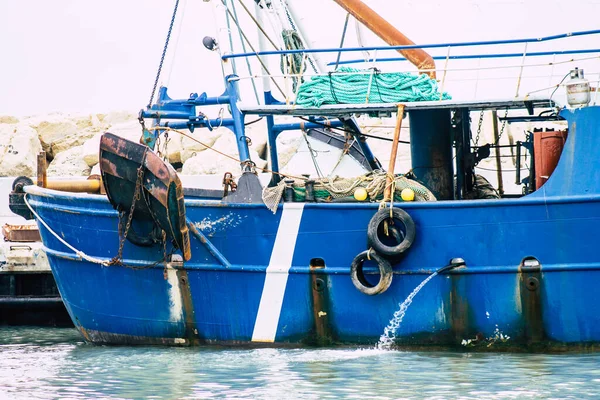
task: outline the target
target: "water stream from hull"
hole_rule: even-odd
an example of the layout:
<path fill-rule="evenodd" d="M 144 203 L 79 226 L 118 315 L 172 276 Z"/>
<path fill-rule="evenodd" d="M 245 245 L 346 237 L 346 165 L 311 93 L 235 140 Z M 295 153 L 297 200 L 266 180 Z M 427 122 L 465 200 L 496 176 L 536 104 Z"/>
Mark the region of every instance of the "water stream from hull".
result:
<path fill-rule="evenodd" d="M 399 306 L 399 308 L 393 315 L 393 317 L 384 329 L 384 333 L 380 337 L 379 341 L 377 344 L 376 348 L 382 350 L 387 350 L 392 348 L 396 338 L 396 333 L 404 317 L 407 310 L 416 294 L 433 278 L 441 271 L 436 271 L 419 284 Z"/>

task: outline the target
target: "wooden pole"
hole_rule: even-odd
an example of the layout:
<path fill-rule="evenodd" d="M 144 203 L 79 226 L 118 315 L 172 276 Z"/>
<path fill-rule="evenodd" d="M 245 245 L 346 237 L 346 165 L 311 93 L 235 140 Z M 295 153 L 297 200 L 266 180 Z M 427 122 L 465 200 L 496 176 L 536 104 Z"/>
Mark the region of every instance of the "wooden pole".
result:
<path fill-rule="evenodd" d="M 42 150 L 37 156 L 37 186 L 42 187 L 46 187 L 47 179 L 46 171 L 47 171 L 46 157 L 46 153 Z"/>
<path fill-rule="evenodd" d="M 395 127 L 389 164 L 387 173 L 385 190 L 384 193 L 384 201 L 390 201 L 393 199 L 392 188 L 392 182 L 394 175 L 395 165 L 399 141 L 400 132 L 403 119 L 404 109 L 405 108 L 404 104 L 398 104 L 397 113 L 397 118 Z"/>
<path fill-rule="evenodd" d="M 493 110 L 492 113 L 493 130 L 494 142 L 496 145 L 495 149 L 496 161 L 497 173 L 498 187 L 498 191 L 501 197 L 504 194 L 503 183 L 502 167 L 501 162 L 501 149 L 498 147 L 499 143 L 498 118 L 497 114 L 497 110 Z"/>
<path fill-rule="evenodd" d="M 70 192 L 76 192 L 99 193 L 102 186 L 102 181 L 98 178 L 96 179 L 80 180 L 55 180 L 47 181 L 46 186 L 49 189 Z"/>

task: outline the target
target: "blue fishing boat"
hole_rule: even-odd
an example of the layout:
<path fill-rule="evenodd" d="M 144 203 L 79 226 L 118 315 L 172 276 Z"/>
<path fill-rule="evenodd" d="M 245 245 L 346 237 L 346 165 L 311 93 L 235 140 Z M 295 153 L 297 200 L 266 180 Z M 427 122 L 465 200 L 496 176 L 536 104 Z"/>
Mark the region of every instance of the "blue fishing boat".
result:
<path fill-rule="evenodd" d="M 595 241 L 600 229 L 600 107 L 590 104 L 590 85 L 579 68 L 551 83 L 555 89 L 567 89 L 569 104 L 561 105 L 551 97 L 519 96 L 505 100 L 453 100 L 443 92 L 444 78 L 437 80 L 434 58 L 423 56 L 424 48 L 451 48 L 446 42 L 421 47 L 398 39 L 392 26 L 383 26 L 372 11 L 356 10 L 357 1 L 337 1 L 366 25 L 392 32 L 389 49 L 398 50 L 417 66 L 419 74 L 387 75 L 373 69 L 364 71 L 346 69 L 304 77 L 296 70 L 293 101 L 278 102 L 265 82 L 265 101 L 252 106 L 240 102 L 239 75 L 225 75 L 223 95 L 192 94 L 181 100 L 171 99 L 163 86 L 156 101 L 140 112 L 142 143 L 135 143 L 106 132 L 99 148 L 105 195 L 61 192 L 38 186 L 25 186 L 23 197 L 38 225 L 59 291 L 73 322 L 87 341 L 100 344 L 375 345 L 407 296 L 415 299 L 399 325 L 398 317 L 386 331 L 393 345 L 467 347 L 496 350 L 505 348 L 554 349 L 593 347 L 600 342 L 600 315 L 592 311 L 599 302 L 600 258 Z M 157 136 L 177 132 L 202 140 L 202 131 L 218 125 L 228 127 L 236 135 L 241 173 L 237 182 L 226 175 L 224 191 L 184 187 L 174 168 L 153 150 Z M 484 146 L 472 144 L 471 112 L 500 111 L 504 123 L 568 121 L 568 132 L 555 132 L 547 143 L 548 132 L 534 132 L 513 147 L 535 159 L 527 176 L 517 177 L 524 193 L 505 197 L 474 171 L 477 164 L 500 147 L 498 141 Z M 288 176 L 279 171 L 276 138 L 283 131 L 300 129 L 341 141 L 367 171 L 358 178 Z M 386 173 L 373 155 L 354 115 L 396 115 L 391 161 Z M 269 137 L 269 182 L 259 179 L 259 170 L 251 159 L 244 125 L 251 114 L 266 117 Z M 348 48 L 311 50 L 298 46 L 277 50 L 221 55 L 227 65 L 238 57 L 299 56 L 289 64 L 307 65 L 313 55 L 356 51 Z M 412 171 L 396 175 L 394 164 L 400 126 L 409 119 Z M 367 83 L 359 103 L 346 100 L 336 80 L 348 77 Z M 210 118 L 206 109 L 212 105 L 227 105 L 232 116 Z M 597 34 L 593 31 L 506 43 L 523 43 Z M 325 88 L 314 106 L 303 95 L 324 82 Z M 502 43 L 506 41 L 453 44 L 460 48 Z M 217 49 L 219 40 L 204 38 L 206 48 Z M 405 86 L 388 88 L 389 79 L 400 79 Z M 460 59 L 484 57 L 461 53 Z M 580 54 L 586 51 L 579 49 L 562 54 Z M 269 6 L 260 0 L 257 11 Z"/>

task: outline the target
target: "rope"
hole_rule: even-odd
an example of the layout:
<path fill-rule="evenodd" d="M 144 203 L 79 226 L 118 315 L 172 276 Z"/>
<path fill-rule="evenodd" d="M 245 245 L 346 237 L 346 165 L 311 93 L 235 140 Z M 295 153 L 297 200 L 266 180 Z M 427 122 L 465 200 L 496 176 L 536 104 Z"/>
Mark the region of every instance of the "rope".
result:
<path fill-rule="evenodd" d="M 90 256 L 71 245 L 61 237 L 53 230 L 49 226 L 30 205 L 27 199 L 27 194 L 25 194 L 24 199 L 25 203 L 36 219 L 40 223 L 55 237 L 64 245 L 75 253 L 81 259 L 107 267 L 111 266 L 111 262 L 107 260 L 103 260 L 95 257 Z M 166 254 L 166 248 L 164 258 L 151 264 L 138 266 L 134 265 L 129 265 L 122 263 L 118 264 L 121 266 L 132 269 L 137 270 L 152 268 L 167 260 L 167 255 L 172 255 L 175 249 L 172 249 L 170 253 Z"/>
<path fill-rule="evenodd" d="M 301 75 L 306 69 L 304 61 L 304 53 L 294 53 L 294 54 L 281 55 L 280 67 L 282 72 L 292 75 Z M 298 33 L 294 30 L 283 30 L 282 35 L 285 47 L 288 50 L 297 50 L 305 48 Z M 293 76 L 292 80 L 293 85 L 292 88 L 295 93 L 298 83 L 299 79 L 301 84 L 305 80 L 301 77 Z M 286 61 L 290 71 L 286 71 L 285 67 Z"/>
<path fill-rule="evenodd" d="M 32 207 L 27 199 L 27 194 L 25 194 L 24 199 L 25 203 L 29 209 L 39 222 L 54 236 L 64 245 L 75 253 L 79 257 L 87 261 L 105 266 L 109 265 L 108 261 L 93 257 L 89 256 L 83 252 L 77 249 L 68 243 L 53 230 L 49 226 L 37 213 Z"/>
<path fill-rule="evenodd" d="M 386 182 L 387 174 L 385 171 L 377 170 L 368 173 L 364 175 L 352 178 L 328 177 L 321 179 L 316 179 L 314 185 L 314 194 L 317 201 L 331 201 L 335 199 L 346 199 L 353 201 L 354 191 L 359 187 L 363 188 L 367 191 L 370 201 L 381 201 L 386 187 Z M 392 185 L 394 201 L 400 202 L 404 201 L 401 196 L 402 189 L 411 188 L 415 194 L 415 201 L 436 201 L 435 197 L 431 191 L 417 181 L 408 178 L 404 175 L 395 175 Z M 305 201 L 305 187 L 303 181 L 298 181 L 294 183 L 295 201 Z M 279 197 L 275 203 L 279 203 Z"/>
<path fill-rule="evenodd" d="M 331 177 L 342 161 L 345 156 L 348 155 L 350 149 L 354 144 L 356 142 L 356 138 L 354 137 L 353 136 L 353 140 L 351 144 L 346 138 L 346 142 L 342 151 L 336 163 L 332 169 L 329 175 Z"/>
<path fill-rule="evenodd" d="M 280 4 L 282 7 L 286 15 L 288 21 L 290 25 L 291 29 L 298 37 L 303 49 L 302 41 L 298 33 L 298 30 L 291 15 L 287 6 L 284 1 L 280 0 L 279 0 Z M 312 56 L 308 56 L 308 61 L 312 68 L 315 73 L 319 72 L 313 61 Z"/>
<path fill-rule="evenodd" d="M 437 82 L 425 74 L 417 75 L 406 73 L 381 73 L 377 70 L 364 71 L 346 67 L 342 67 L 336 72 L 331 72 L 325 76 L 315 76 L 301 85 L 296 101 L 297 105 L 305 107 L 319 107 L 324 104 L 362 104 L 366 102 L 392 103 L 422 101 L 435 101 L 441 98 L 445 100 L 451 99 L 450 94 L 439 92 Z M 371 80 L 375 90 L 369 90 Z"/>
<path fill-rule="evenodd" d="M 222 152 L 200 141 L 194 137 L 182 131 L 178 130 L 168 127 L 152 127 L 147 129 L 150 131 L 158 130 L 163 131 L 171 131 L 179 134 L 186 137 L 207 148 L 225 157 L 235 161 L 239 163 L 243 162 L 237 158 Z M 298 180 L 305 181 L 309 178 L 303 177 L 298 177 L 293 175 L 285 174 L 267 169 L 268 168 L 263 168 L 253 165 L 253 167 L 263 172 L 276 174 L 284 178 L 292 178 Z"/>

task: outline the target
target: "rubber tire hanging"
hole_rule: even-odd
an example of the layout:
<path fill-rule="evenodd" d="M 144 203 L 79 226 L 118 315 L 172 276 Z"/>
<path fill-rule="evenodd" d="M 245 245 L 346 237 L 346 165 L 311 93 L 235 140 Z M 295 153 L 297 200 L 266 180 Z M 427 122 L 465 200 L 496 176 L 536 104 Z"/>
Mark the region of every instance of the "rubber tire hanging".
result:
<path fill-rule="evenodd" d="M 382 255 L 391 257 L 398 256 L 410 248 L 415 238 L 416 230 L 414 222 L 408 213 L 399 208 L 392 208 L 392 218 L 394 226 L 399 223 L 404 226 L 404 237 L 399 243 L 393 246 L 386 245 L 379 237 L 379 228 L 383 222 L 390 219 L 390 209 L 385 208 L 380 210 L 374 215 L 370 221 L 367 229 L 368 247 L 372 248 Z M 393 235 L 395 238 L 399 235 Z"/>
<path fill-rule="evenodd" d="M 393 277 L 393 271 L 390 262 L 373 250 L 365 250 L 356 256 L 352 262 L 350 271 L 351 279 L 355 287 L 362 293 L 369 295 L 376 295 L 385 292 L 391 285 Z M 379 270 L 380 276 L 379 282 L 375 285 L 366 280 L 363 270 L 364 262 L 370 258 L 376 262 Z"/>

